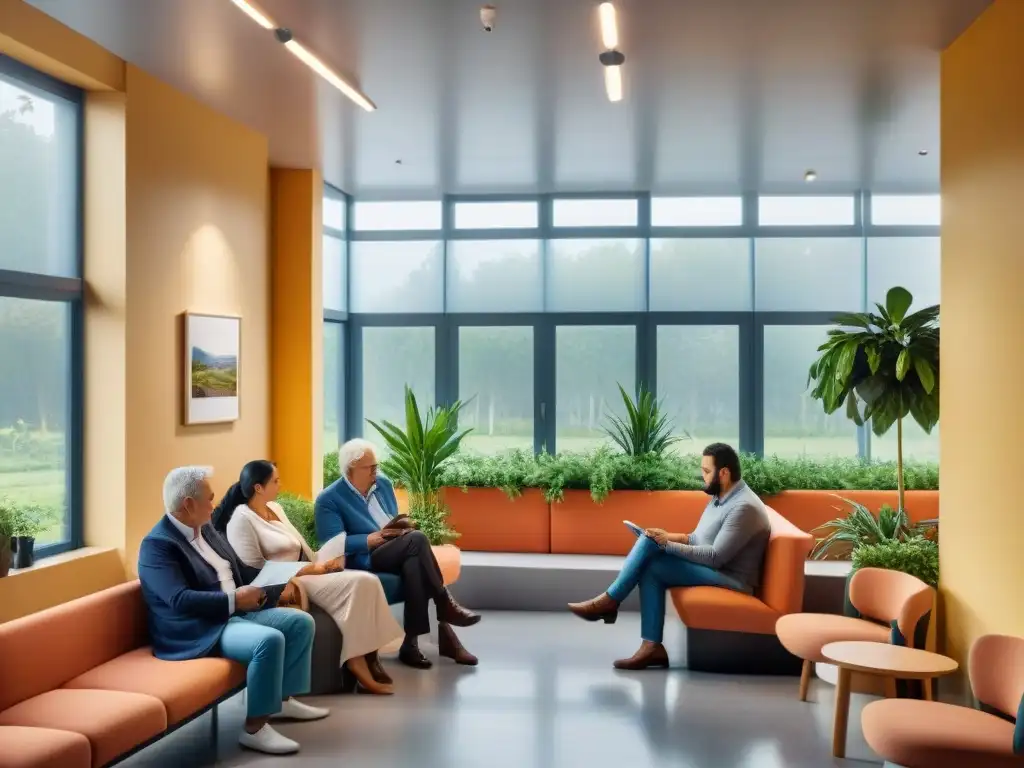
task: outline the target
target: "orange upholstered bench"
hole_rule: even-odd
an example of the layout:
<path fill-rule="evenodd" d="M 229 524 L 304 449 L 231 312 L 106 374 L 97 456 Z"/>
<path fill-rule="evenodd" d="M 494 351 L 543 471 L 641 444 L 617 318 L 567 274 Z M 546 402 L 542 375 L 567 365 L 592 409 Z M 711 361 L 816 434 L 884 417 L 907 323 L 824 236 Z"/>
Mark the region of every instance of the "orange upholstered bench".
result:
<path fill-rule="evenodd" d="M 775 626 L 779 616 L 800 611 L 803 603 L 806 560 L 814 544 L 814 538 L 768 507 L 771 531 L 764 562 L 761 587 L 754 596 L 719 587 L 679 587 L 669 590 L 672 602 L 686 629 L 688 668 L 701 671 L 743 674 L 800 674 L 801 662 L 782 647 L 775 633 Z"/>
<path fill-rule="evenodd" d="M 213 731 L 216 735 L 216 705 L 244 687 L 245 669 L 226 659 L 208 658 L 173 663 L 156 659 L 148 646 L 146 614 L 137 580 L 38 613 L 0 625 L 0 768 L 97 768 L 119 761 L 212 708 L 214 712 Z"/>

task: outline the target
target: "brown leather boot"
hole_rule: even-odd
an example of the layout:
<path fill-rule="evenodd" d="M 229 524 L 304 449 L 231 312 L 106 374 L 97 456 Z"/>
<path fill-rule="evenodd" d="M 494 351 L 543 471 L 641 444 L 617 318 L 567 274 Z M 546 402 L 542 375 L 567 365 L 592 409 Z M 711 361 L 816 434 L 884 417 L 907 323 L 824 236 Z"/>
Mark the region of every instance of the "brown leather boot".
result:
<path fill-rule="evenodd" d="M 669 665 L 669 658 L 666 650 L 661 643 L 649 643 L 646 640 L 632 657 L 615 661 L 613 666 L 617 669 L 633 671 L 654 668 L 668 669 Z"/>
<path fill-rule="evenodd" d="M 614 624 L 617 618 L 619 603 L 604 592 L 603 594 L 591 600 L 585 602 L 568 604 L 569 610 L 579 617 L 592 622 L 602 620 L 607 624 Z"/>
<path fill-rule="evenodd" d="M 451 659 L 456 663 L 461 665 L 474 666 L 478 664 L 478 658 L 466 650 L 450 625 L 441 622 L 438 626 L 438 647 L 440 656 Z"/>
<path fill-rule="evenodd" d="M 443 593 L 435 600 L 437 621 L 441 624 L 448 624 L 458 627 L 468 627 L 480 622 L 481 616 L 461 606 L 451 595 L 446 588 Z"/>

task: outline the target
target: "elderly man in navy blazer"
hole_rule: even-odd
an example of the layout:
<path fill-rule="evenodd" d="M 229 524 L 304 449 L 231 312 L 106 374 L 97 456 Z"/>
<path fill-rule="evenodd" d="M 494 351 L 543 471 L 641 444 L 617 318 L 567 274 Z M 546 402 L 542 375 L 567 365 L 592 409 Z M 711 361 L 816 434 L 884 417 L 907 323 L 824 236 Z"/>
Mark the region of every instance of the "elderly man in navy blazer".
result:
<path fill-rule="evenodd" d="M 441 572 L 426 536 L 408 522 L 399 527 L 385 527 L 399 512 L 393 486 L 387 477 L 378 472 L 378 462 L 373 444 L 365 440 L 356 439 L 346 442 L 339 450 L 340 478 L 320 493 L 315 504 L 315 527 L 321 548 L 336 537 L 343 536 L 346 567 L 384 574 L 395 574 L 401 577 L 405 597 L 404 624 L 406 635 L 399 654 L 401 663 L 420 669 L 428 669 L 432 664 L 419 649 L 418 636 L 429 633 L 429 601 L 434 600 L 439 628 L 439 653 L 459 664 L 476 665 L 477 658 L 464 649 L 451 626 L 467 627 L 479 622 L 480 616 L 467 610 L 456 602 L 444 585 Z"/>
<path fill-rule="evenodd" d="M 314 621 L 310 615 L 300 610 L 270 607 L 266 591 L 250 585 L 260 571 L 240 562 L 225 539 L 210 524 L 214 495 L 209 480 L 211 469 L 200 467 L 180 467 L 168 473 L 163 486 L 164 515 L 142 542 L 139 557 L 139 573 L 154 655 L 171 662 L 219 655 L 247 666 L 247 719 L 239 742 L 243 747 L 270 754 L 296 753 L 300 746 L 268 725 L 269 719 L 316 720 L 327 716 L 330 711 L 301 703 L 291 697 L 309 692 Z"/>

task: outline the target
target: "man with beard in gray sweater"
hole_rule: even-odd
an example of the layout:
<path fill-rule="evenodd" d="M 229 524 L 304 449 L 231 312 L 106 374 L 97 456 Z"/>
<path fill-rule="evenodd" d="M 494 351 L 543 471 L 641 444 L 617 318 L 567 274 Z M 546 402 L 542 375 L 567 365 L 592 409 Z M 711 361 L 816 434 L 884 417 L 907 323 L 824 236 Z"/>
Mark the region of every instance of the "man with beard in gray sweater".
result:
<path fill-rule="evenodd" d="M 669 666 L 668 654 L 662 644 L 667 588 L 683 586 L 716 586 L 752 594 L 760 583 L 762 565 L 770 531 L 770 522 L 763 503 L 744 482 L 737 452 L 727 444 L 715 443 L 704 449 L 701 464 L 704 490 L 711 498 L 693 532 L 673 534 L 660 529 L 648 529 L 641 531 L 617 578 L 605 593 L 589 601 L 569 604 L 569 610 L 586 620 L 612 623 L 616 620 L 619 606 L 636 587 L 640 588 L 642 645 L 631 658 L 614 661 L 617 669 L 632 670 Z"/>

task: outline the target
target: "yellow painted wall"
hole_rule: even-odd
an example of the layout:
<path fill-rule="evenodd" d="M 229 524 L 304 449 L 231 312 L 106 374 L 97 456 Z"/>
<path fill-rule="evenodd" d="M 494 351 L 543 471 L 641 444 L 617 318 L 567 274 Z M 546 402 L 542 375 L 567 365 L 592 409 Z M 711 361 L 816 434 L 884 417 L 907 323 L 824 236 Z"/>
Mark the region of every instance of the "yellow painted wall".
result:
<path fill-rule="evenodd" d="M 1024 362 L 1015 343 L 1024 324 L 1024 217 L 1024 20 L 1024 1 L 998 0 L 941 55 L 942 286 L 941 471 L 941 589 L 946 650 L 963 662 L 971 642 L 981 634 L 997 632 L 1024 636 L 1024 604 L 1020 597 L 1024 579 L 1024 518 L 1015 499 L 1014 469 L 1021 456 L 1021 436 L 1024 432 Z"/>
<path fill-rule="evenodd" d="M 274 169 L 271 174 L 272 222 L 272 358 L 271 362 L 272 458 L 278 465 L 283 487 L 311 499 L 322 487 L 321 451 L 320 447 L 323 403 L 322 214 L 323 182 L 318 171 L 302 169 Z"/>
<path fill-rule="evenodd" d="M 130 65 L 20 0 L 0 0 L 0 51 L 87 89 L 85 116 L 86 390 L 85 535 L 91 550 L 59 558 L 0 581 L 0 621 L 6 621 L 117 584 L 134 573 L 139 543 L 162 513 L 161 486 L 167 470 L 187 462 L 214 466 L 216 491 L 224 491 L 246 461 L 271 453 L 269 350 L 271 312 L 268 155 L 267 140 Z M 242 418 L 232 424 L 191 427 L 182 426 L 183 377 L 181 315 L 185 310 L 241 316 L 242 322 L 239 382 Z"/>
<path fill-rule="evenodd" d="M 130 64 L 127 68 L 127 361 L 126 566 L 134 571 L 140 541 L 162 514 L 161 486 L 167 471 L 182 464 L 204 464 L 216 468 L 215 489 L 223 493 L 247 461 L 267 456 L 270 448 L 269 389 L 270 269 L 268 251 L 268 145 L 265 137 L 209 109 Z M 241 316 L 239 375 L 240 420 L 226 425 L 182 426 L 183 347 L 181 313 L 187 311 Z"/>

